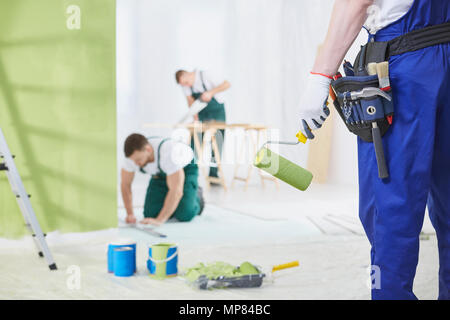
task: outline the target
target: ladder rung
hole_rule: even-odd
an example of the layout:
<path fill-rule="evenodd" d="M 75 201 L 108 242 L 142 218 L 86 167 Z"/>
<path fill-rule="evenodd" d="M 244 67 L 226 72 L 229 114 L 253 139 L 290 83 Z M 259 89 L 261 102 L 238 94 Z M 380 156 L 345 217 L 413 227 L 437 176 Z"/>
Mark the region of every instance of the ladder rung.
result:
<path fill-rule="evenodd" d="M 32 234 L 33 237 L 36 237 L 36 234 Z M 44 237 L 46 237 L 46 233 L 43 233 Z"/>
<path fill-rule="evenodd" d="M 7 171 L 6 174 L 13 193 L 16 197 L 20 209 L 25 219 L 25 224 L 34 238 L 38 249 L 39 256 L 45 257 L 51 270 L 56 270 L 57 268 L 45 239 L 46 235 L 40 228 L 39 223 L 32 209 L 30 201 L 27 199 L 32 196 L 26 192 L 25 187 L 19 174 L 17 171 L 14 161 L 15 155 L 11 154 L 2 130 L 0 129 L 0 171 Z M 36 235 L 36 230 L 40 235 Z"/>
<path fill-rule="evenodd" d="M 16 194 L 16 198 L 21 198 L 19 194 Z M 29 197 L 27 198 L 31 198 L 31 195 L 30 194 L 26 195 Z"/>

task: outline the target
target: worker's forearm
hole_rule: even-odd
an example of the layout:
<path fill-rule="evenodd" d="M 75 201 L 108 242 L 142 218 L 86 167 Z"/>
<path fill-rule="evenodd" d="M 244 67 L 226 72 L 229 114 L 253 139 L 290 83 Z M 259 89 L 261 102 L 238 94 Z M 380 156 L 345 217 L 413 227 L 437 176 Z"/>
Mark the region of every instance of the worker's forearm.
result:
<path fill-rule="evenodd" d="M 228 81 L 224 81 L 222 84 L 210 90 L 209 91 L 214 95 L 218 93 L 226 90 L 230 87 L 230 83 Z"/>
<path fill-rule="evenodd" d="M 169 190 L 164 201 L 163 207 L 162 208 L 156 219 L 159 220 L 164 223 L 165 222 L 170 218 L 175 211 L 179 204 L 183 196 L 183 194 L 182 190 L 174 189 L 169 189 Z"/>
<path fill-rule="evenodd" d="M 336 0 L 334 6 L 326 38 L 316 58 L 312 71 L 329 75 L 335 75 L 347 52 L 358 35 L 367 17 L 367 10 L 370 5 L 373 4 L 373 0 Z"/>
<path fill-rule="evenodd" d="M 132 194 L 131 187 L 123 186 L 121 188 L 122 197 L 126 211 L 127 215 L 130 216 L 134 214 L 133 212 L 132 201 Z"/>

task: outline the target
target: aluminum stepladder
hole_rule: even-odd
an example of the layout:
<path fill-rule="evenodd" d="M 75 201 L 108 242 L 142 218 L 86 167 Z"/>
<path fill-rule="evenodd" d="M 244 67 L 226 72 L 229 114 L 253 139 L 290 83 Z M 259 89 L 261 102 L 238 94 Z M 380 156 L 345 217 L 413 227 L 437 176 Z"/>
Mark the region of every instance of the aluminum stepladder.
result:
<path fill-rule="evenodd" d="M 45 239 L 45 234 L 43 233 L 29 199 L 29 195 L 26 191 L 20 176 L 14 162 L 13 157 L 10 151 L 3 133 L 0 127 L 0 171 L 5 171 L 10 184 L 24 218 L 27 227 L 31 233 L 35 244 L 38 250 L 40 257 L 45 257 L 50 270 L 56 270 L 57 268 Z"/>

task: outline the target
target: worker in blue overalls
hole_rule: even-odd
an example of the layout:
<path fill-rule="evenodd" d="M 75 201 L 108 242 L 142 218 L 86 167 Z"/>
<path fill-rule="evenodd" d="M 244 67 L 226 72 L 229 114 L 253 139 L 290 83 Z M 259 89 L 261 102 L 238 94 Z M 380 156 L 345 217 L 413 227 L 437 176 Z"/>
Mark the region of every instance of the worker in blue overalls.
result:
<path fill-rule="evenodd" d="M 391 41 L 398 37 L 404 38 L 413 33 L 435 30 L 433 36 L 416 36 L 399 44 L 398 48 L 392 48 L 404 53 L 389 56 L 389 75 L 395 113 L 392 125 L 382 138 L 386 160 L 390 176 L 386 179 L 380 179 L 377 174 L 377 164 L 373 144 L 358 137 L 359 193 L 359 216 L 371 245 L 371 261 L 374 272 L 378 270 L 378 284 L 372 286 L 372 299 L 417 299 L 412 290 L 418 261 L 419 245 L 419 235 L 422 228 L 426 205 L 437 236 L 439 253 L 439 299 L 450 299 L 450 42 L 450 0 L 414 0 L 383 1 L 364 0 L 337 0 L 334 7 L 328 33 L 321 49 L 317 56 L 300 104 L 300 129 L 308 138 L 313 138 L 312 130 L 319 129 L 327 117 L 322 106 L 329 93 L 329 85 L 345 55 L 364 24 L 369 32 L 369 41 Z"/>
<path fill-rule="evenodd" d="M 189 108 L 198 99 L 203 102 L 207 102 L 207 106 L 193 117 L 197 121 L 206 122 L 210 121 L 225 122 L 226 120 L 225 105 L 223 92 L 229 88 L 230 84 L 227 80 L 218 78 L 214 76 L 209 72 L 205 71 L 195 70 L 190 72 L 183 70 L 176 71 L 175 77 L 178 84 L 182 87 L 188 103 Z M 225 130 L 218 130 L 216 134 L 216 139 L 220 154 L 222 152 Z M 218 177 L 218 168 L 215 166 L 210 166 L 209 176 L 216 178 Z M 212 163 L 216 163 L 214 158 L 212 155 Z"/>

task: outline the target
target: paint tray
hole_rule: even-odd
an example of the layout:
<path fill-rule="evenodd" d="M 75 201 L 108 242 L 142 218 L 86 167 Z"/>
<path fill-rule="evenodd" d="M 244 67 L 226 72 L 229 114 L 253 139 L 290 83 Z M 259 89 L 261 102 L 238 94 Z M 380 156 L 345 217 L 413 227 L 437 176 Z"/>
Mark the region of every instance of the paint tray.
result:
<path fill-rule="evenodd" d="M 215 288 L 251 288 L 260 287 L 266 274 L 260 273 L 258 274 L 247 275 L 232 277 L 228 277 L 222 276 L 214 279 L 210 279 L 203 275 L 193 282 L 192 284 L 199 289 L 205 290 Z"/>
<path fill-rule="evenodd" d="M 261 286 L 265 277 L 260 268 L 248 262 L 245 262 L 238 267 L 234 267 L 229 264 L 221 262 L 217 262 L 206 265 L 201 262 L 188 271 L 184 272 L 181 277 L 189 284 L 195 288 L 203 290 L 218 288 L 253 288 Z M 239 274 L 239 271 L 242 266 L 247 263 L 246 268 L 250 265 L 254 272 L 241 272 L 245 274 Z M 205 268 L 210 268 L 209 270 L 205 270 Z"/>

